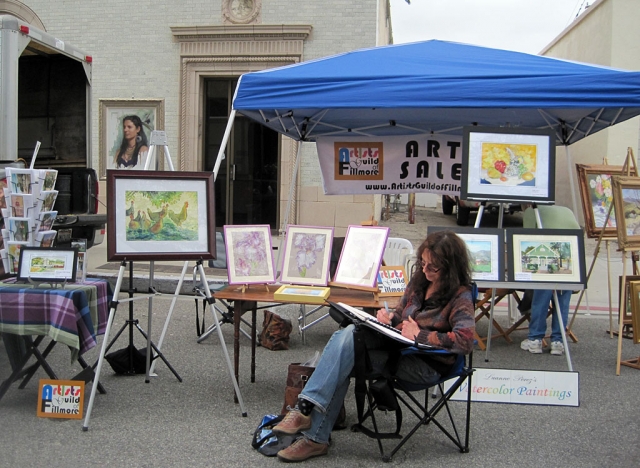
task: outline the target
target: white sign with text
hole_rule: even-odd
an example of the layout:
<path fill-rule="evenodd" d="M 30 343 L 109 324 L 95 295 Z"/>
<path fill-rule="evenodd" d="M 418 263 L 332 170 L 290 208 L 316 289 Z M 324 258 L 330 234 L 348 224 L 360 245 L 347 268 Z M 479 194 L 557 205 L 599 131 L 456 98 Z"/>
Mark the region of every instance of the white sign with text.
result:
<path fill-rule="evenodd" d="M 521 404 L 553 405 L 562 406 L 579 406 L 579 374 L 575 372 L 559 372 L 476 368 L 472 378 L 471 395 L 472 401 Z M 467 400 L 468 380 L 455 392 L 451 399 L 460 401 Z M 445 383 L 445 390 L 449 389 L 454 381 L 453 378 Z"/>

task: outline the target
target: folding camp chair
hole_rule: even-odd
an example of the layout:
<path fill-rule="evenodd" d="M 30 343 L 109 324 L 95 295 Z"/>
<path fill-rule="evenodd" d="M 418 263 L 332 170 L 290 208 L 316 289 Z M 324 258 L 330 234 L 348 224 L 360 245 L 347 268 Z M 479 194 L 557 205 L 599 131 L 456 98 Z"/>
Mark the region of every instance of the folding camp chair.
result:
<path fill-rule="evenodd" d="M 359 432 L 377 440 L 382 459 L 386 462 L 390 461 L 395 453 L 422 427 L 432 423 L 444 433 L 463 454 L 469 452 L 469 445 L 472 375 L 474 371 L 472 361 L 473 353 L 466 355 L 456 355 L 456 361 L 449 373 L 440 377 L 437 381 L 427 384 L 420 384 L 404 381 L 393 375 L 387 375 L 376 370 L 366 373 L 369 360 L 366 348 L 357 335 L 362 332 L 357 325 L 355 341 L 355 391 L 358 416 L 358 423 L 352 426 L 352 431 Z M 454 414 L 449 405 L 450 399 L 466 382 L 466 389 L 464 419 L 464 432 L 459 431 Z M 393 432 L 380 432 L 376 418 L 375 410 L 395 411 L 396 427 Z M 415 347 L 401 349 L 400 354 L 404 356 L 409 354 L 426 357 L 437 355 L 454 355 L 448 351 L 433 349 L 419 349 Z M 400 433 L 403 421 L 402 406 L 418 420 L 403 437 Z M 385 452 L 382 441 L 386 439 L 400 439 L 390 451 Z M 429 390 L 432 386 L 439 389 L 440 397 L 434 392 L 433 397 L 438 399 L 430 405 Z M 437 419 L 444 408 L 449 421 Z M 473 283 L 472 294 L 475 303 L 477 295 L 477 286 Z M 413 394 L 418 392 L 423 392 L 423 403 Z M 365 398 L 367 405 L 366 413 L 364 409 Z M 371 428 L 366 425 L 369 419 Z"/>

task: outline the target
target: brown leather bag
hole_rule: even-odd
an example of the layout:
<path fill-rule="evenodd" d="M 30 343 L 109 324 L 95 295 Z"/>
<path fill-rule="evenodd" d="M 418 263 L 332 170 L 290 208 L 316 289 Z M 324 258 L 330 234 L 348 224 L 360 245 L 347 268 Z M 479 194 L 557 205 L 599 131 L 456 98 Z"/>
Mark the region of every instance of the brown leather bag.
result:
<path fill-rule="evenodd" d="M 315 369 L 315 367 L 305 366 L 301 365 L 301 363 L 293 363 L 288 366 L 288 369 L 285 391 L 284 402 L 281 412 L 281 414 L 286 414 L 290 408 L 296 407 L 298 396 Z"/>
<path fill-rule="evenodd" d="M 264 310 L 263 328 L 259 338 L 260 345 L 271 350 L 289 350 L 289 338 L 293 327 L 291 321 L 280 316 L 269 310 Z"/>

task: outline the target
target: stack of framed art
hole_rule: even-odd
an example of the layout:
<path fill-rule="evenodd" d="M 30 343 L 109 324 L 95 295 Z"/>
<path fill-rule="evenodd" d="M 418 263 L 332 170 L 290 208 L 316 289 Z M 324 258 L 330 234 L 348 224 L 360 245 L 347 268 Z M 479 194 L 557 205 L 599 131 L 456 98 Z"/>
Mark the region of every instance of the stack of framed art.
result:
<path fill-rule="evenodd" d="M 275 294 L 274 299 L 291 301 L 297 298 L 306 303 L 321 303 L 328 298 L 330 290 L 329 285 L 364 290 L 377 291 L 377 278 L 389 230 L 387 227 L 349 225 L 333 280 L 330 283 L 330 266 L 334 229 L 329 227 L 288 225 L 285 233 L 279 279 L 283 285 Z M 227 259 L 228 282 L 232 285 L 268 284 L 275 283 L 278 276 L 273 257 L 270 225 L 225 225 L 224 234 Z"/>

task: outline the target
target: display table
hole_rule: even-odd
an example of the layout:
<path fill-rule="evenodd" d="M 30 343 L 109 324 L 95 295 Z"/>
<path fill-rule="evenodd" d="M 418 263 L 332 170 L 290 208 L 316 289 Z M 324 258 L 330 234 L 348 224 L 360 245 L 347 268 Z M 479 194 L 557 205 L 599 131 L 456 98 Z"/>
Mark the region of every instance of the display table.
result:
<path fill-rule="evenodd" d="M 110 285 L 106 280 L 88 279 L 83 283 L 71 283 L 59 288 L 37 287 L 30 284 L 17 283 L 13 280 L 0 281 L 0 333 L 23 336 L 27 352 L 16 366 L 11 376 L 0 385 L 0 399 L 12 382 L 20 378 L 22 369 L 31 355 L 35 355 L 38 362 L 35 366 L 42 365 L 52 378 L 57 378 L 46 362 L 46 356 L 57 342 L 70 347 L 72 363 L 79 359 L 81 355 L 96 345 L 96 337 L 104 333 L 108 317 L 109 307 L 113 293 Z M 42 354 L 38 350 L 38 346 L 46 335 L 53 340 Z M 40 335 L 33 341 L 32 335 Z M 32 376 L 35 369 L 30 372 Z"/>
<path fill-rule="evenodd" d="M 234 336 L 234 375 L 239 385 L 239 358 L 240 346 L 239 342 L 241 317 L 245 312 L 252 310 L 251 325 L 251 382 L 255 382 L 256 319 L 257 302 L 284 304 L 308 304 L 319 305 L 315 303 L 306 303 L 302 300 L 298 300 L 286 302 L 280 301 L 274 301 L 274 293 L 280 285 L 261 285 L 249 285 L 242 291 L 242 286 L 230 285 L 216 291 L 212 294 L 214 298 L 233 302 Z M 377 309 L 384 307 L 384 300 L 376 301 L 372 292 L 334 287 L 331 287 L 331 292 L 328 300 L 335 302 L 342 302 L 355 307 L 373 308 Z M 386 297 L 389 307 L 394 308 L 398 301 L 398 297 Z"/>

